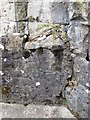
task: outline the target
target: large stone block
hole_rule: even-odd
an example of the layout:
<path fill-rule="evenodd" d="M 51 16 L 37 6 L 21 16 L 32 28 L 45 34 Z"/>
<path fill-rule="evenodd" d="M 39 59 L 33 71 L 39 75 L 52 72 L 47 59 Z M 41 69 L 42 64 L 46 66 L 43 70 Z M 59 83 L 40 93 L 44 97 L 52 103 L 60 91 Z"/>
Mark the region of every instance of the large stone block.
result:
<path fill-rule="evenodd" d="M 42 7 L 42 11 L 40 19 L 42 22 L 49 22 L 58 23 L 67 24 L 69 22 L 68 15 L 68 2 L 63 2 L 55 1 L 57 2 L 51 1 L 53 2 L 48 1 L 44 1 Z"/>
<path fill-rule="evenodd" d="M 86 91 L 90 91 L 86 89 L 88 88 L 86 88 L 80 84 L 79 85 L 72 88 L 68 87 L 66 89 L 66 98 L 68 105 L 69 109 L 71 109 L 74 114 L 79 118 L 89 118 L 89 108 L 88 110 L 89 105 L 89 101 L 90 97 L 88 96 L 88 92 Z"/>
<path fill-rule="evenodd" d="M 78 21 L 76 20 L 81 21 L 86 21 L 89 13 L 89 3 L 87 2 L 82 2 L 76 1 L 78 2 L 74 1 L 76 2 L 70 2 L 69 5 L 68 9 L 69 13 L 69 19 L 74 21 L 74 20 Z"/>
<path fill-rule="evenodd" d="M 72 72 L 71 60 L 70 59 L 69 46 L 64 46 L 64 43 L 60 45 L 60 41 L 63 41 L 61 40 L 57 40 L 56 39 L 56 43 L 51 44 L 51 42 L 48 43 L 48 40 L 53 39 L 52 42 L 54 42 L 55 41 L 52 37 L 47 39 L 45 45 L 41 44 L 43 46 L 29 48 L 29 51 L 28 49 L 23 51 L 21 51 L 20 44 L 17 43 L 21 43 L 22 46 L 22 41 L 17 38 L 14 40 L 14 37 L 11 37 L 11 39 L 8 37 L 7 36 L 7 40 L 3 38 L 4 45 L 5 45 L 7 50 L 3 52 L 2 57 L 3 58 L 2 63 L 2 70 L 4 73 L 4 75 L 2 77 L 2 81 L 3 91 L 2 95 L 3 101 L 8 102 L 27 104 L 32 103 L 37 103 L 52 104 L 56 103 L 57 104 L 61 102 L 58 98 L 59 96 L 61 99 L 61 95 L 64 91 L 64 88 L 67 83 L 67 79 L 71 76 Z M 8 41 L 8 43 L 4 41 L 4 40 Z M 47 46 L 50 44 L 50 47 Z M 19 41 L 16 40 L 18 39 Z M 16 50 L 15 48 L 16 46 Z"/>
<path fill-rule="evenodd" d="M 15 7 L 14 3 L 10 3 L 12 4 L 9 4 L 9 9 L 8 13 L 9 15 L 8 14 L 9 20 L 10 21 L 15 21 Z"/>
<path fill-rule="evenodd" d="M 9 26 L 8 33 L 12 33 L 12 34 L 17 32 L 17 22 L 11 21 L 10 20 Z"/>
<path fill-rule="evenodd" d="M 0 115 L 0 119 L 5 118 L 7 119 L 12 118 L 12 119 L 15 118 L 17 119 L 20 118 L 28 119 L 26 118 L 34 119 L 34 118 L 36 119 L 41 118 L 45 119 L 48 118 L 52 118 L 50 119 L 55 118 L 64 118 L 62 119 L 66 118 L 71 119 L 71 118 L 76 120 L 76 119 L 70 111 L 64 106 L 56 106 L 40 105 L 35 105 L 31 104 L 27 106 L 25 106 L 18 104 L 14 104 L 0 103 L 0 112 L 1 110 Z"/>
<path fill-rule="evenodd" d="M 27 3 L 15 3 L 15 11 L 16 21 L 21 21 L 26 20 L 27 14 Z"/>
<path fill-rule="evenodd" d="M 88 62 L 85 58 L 79 56 L 75 58 L 74 61 L 74 67 L 73 65 L 74 70 L 74 74 L 77 81 L 80 81 L 78 82 L 84 85 L 87 85 L 85 84 L 89 82 L 89 72 L 90 72 L 88 68 L 89 64 L 89 60 Z"/>
<path fill-rule="evenodd" d="M 81 55 L 86 56 L 87 55 L 88 41 L 89 37 L 88 39 L 89 32 L 89 28 L 86 24 L 86 26 L 78 23 L 79 22 L 72 22 L 71 21 L 70 26 L 67 32 L 68 36 L 70 39 L 70 47 L 71 51 L 77 54 L 83 54 Z"/>
<path fill-rule="evenodd" d="M 2 20 L 6 20 L 10 22 L 11 21 L 15 21 L 15 11 L 14 4 L 13 3 L 9 4 L 9 3 L 5 5 L 2 5 L 0 8 L 0 16 L 2 17 L 6 17 Z"/>
<path fill-rule="evenodd" d="M 26 22 L 25 22 L 21 21 L 23 22 L 17 22 L 17 32 L 20 33 L 24 33 L 25 31 L 25 29 L 27 26 Z"/>
<path fill-rule="evenodd" d="M 68 24 L 69 20 L 68 15 L 68 5 L 70 5 L 66 2 L 52 2 L 50 8 L 52 21 L 55 23 L 57 23 Z"/>
<path fill-rule="evenodd" d="M 33 23 L 32 19 L 36 19 L 39 18 L 41 13 L 40 14 L 42 6 L 42 1 L 40 0 L 35 1 L 37 0 L 31 0 L 28 4 L 28 15 L 29 21 L 32 21 Z"/>

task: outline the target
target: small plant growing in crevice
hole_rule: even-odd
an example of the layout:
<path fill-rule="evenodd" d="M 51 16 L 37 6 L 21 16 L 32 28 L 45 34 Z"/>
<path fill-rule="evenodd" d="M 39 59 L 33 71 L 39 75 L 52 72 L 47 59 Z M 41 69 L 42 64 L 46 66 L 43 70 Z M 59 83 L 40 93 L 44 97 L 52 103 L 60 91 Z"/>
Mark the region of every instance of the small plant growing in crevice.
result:
<path fill-rule="evenodd" d="M 49 27 L 49 24 L 41 24 L 40 26 L 39 24 L 39 29 L 46 28 L 44 27 Z"/>
<path fill-rule="evenodd" d="M 66 98 L 63 98 L 63 105 L 67 106 L 68 104 L 68 103 Z"/>

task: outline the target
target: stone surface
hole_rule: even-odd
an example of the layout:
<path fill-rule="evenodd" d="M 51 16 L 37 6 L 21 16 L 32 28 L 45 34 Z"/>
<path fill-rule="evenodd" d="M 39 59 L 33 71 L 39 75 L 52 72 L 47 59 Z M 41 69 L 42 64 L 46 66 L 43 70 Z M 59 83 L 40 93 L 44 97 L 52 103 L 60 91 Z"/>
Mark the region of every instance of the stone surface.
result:
<path fill-rule="evenodd" d="M 42 44 L 38 41 L 35 41 L 38 43 L 36 44 L 35 42 L 36 47 L 33 47 L 31 43 L 30 42 L 28 43 L 32 46 L 30 47 L 29 45 L 29 51 L 27 47 L 27 49 L 23 51 L 20 49 L 20 45 L 22 43 L 22 39 L 19 41 L 17 41 L 18 37 L 16 38 L 13 36 L 8 35 L 6 38 L 2 38 L 2 41 L 6 49 L 7 50 L 4 50 L 2 57 L 3 58 L 2 63 L 2 69 L 4 73 L 3 77 L 2 75 L 3 94 L 2 98 L 4 102 L 5 101 L 13 103 L 19 103 L 26 104 L 33 103 L 37 103 L 41 102 L 45 104 L 53 104 L 55 103 L 60 104 L 60 101 L 57 96 L 61 96 L 60 95 L 64 90 L 64 88 L 67 83 L 68 76 L 69 77 L 70 77 L 72 73 L 71 59 L 69 51 L 69 46 L 68 44 L 64 44 L 64 43 L 59 37 L 55 44 L 53 36 L 50 38 L 45 39 L 45 43 L 43 43 L 43 40 L 41 40 Z M 37 81 L 38 82 L 41 84 L 38 86 L 36 86 Z M 22 60 L 23 55 L 26 59 Z M 37 45 L 38 44 L 40 44 L 39 48 Z M 7 61 L 4 61 L 4 59 L 7 59 Z M 50 41 L 51 38 L 51 43 Z M 13 85 L 14 83 L 14 87 Z"/>
<path fill-rule="evenodd" d="M 89 75 L 90 69 L 90 47 L 89 42 L 90 34 L 89 36 L 90 26 L 90 4 L 88 0 L 68 0 L 70 1 L 62 0 L 30 0 L 26 1 L 22 0 L 5 0 L 0 2 L 0 44 L 4 45 L 4 50 L 0 50 L 0 74 L 1 72 L 0 81 L 0 91 L 2 91 L 3 96 L 1 101 L 12 103 L 21 103 L 26 105 L 30 103 L 34 103 L 51 104 L 55 105 L 56 104 L 63 104 L 62 96 L 67 97 L 68 101 L 69 108 L 78 114 L 80 110 L 80 117 L 87 117 L 87 109 L 86 111 L 87 106 L 86 101 L 87 97 L 86 97 L 89 87 L 85 88 L 88 82 L 89 84 L 90 73 Z M 35 33 L 45 28 L 54 27 L 55 29 L 51 31 L 50 30 L 48 34 L 45 32 L 36 38 L 32 39 L 30 38 L 37 36 Z M 70 95 L 69 97 L 66 89 L 66 93 L 64 96 L 65 88 L 68 86 L 72 86 L 72 91 L 70 88 Z M 79 100 L 78 109 L 77 108 L 77 100 L 79 95 L 81 100 L 81 95 L 83 96 L 82 101 L 80 101 L 85 103 L 82 105 Z M 28 40 L 22 39 L 24 33 L 31 34 Z M 72 97 L 71 98 L 71 94 L 75 94 Z M 54 24 L 58 22 L 58 25 Z M 59 25 L 60 29 L 57 29 Z M 77 92 L 75 93 L 75 88 Z M 76 96 L 75 100 L 74 96 Z"/>
<path fill-rule="evenodd" d="M 57 23 L 68 24 L 69 21 L 68 16 L 68 8 L 69 4 L 66 2 L 52 2 L 51 7 L 50 5 L 51 9 L 50 7 L 52 21 L 53 23 Z"/>
<path fill-rule="evenodd" d="M 89 64 L 89 60 L 88 62 L 85 58 L 79 56 L 75 58 L 74 61 L 74 74 L 77 81 L 85 86 L 86 84 L 87 82 L 88 84 L 89 78 L 89 72 L 90 72 L 88 68 Z"/>
<path fill-rule="evenodd" d="M 41 16 L 40 19 L 42 22 L 47 22 L 58 23 L 67 24 L 69 20 L 68 17 L 68 10 L 67 12 L 68 7 L 68 3 L 66 2 L 62 3 L 64 2 L 55 1 L 57 2 L 53 1 L 54 2 L 50 1 L 52 2 L 48 1 L 43 1 L 42 10 Z"/>
<path fill-rule="evenodd" d="M 31 0 L 28 4 L 28 17 L 30 22 L 31 20 L 31 15 L 32 17 L 32 18 L 37 19 L 35 18 L 39 18 L 41 13 L 39 12 L 41 12 L 42 4 L 42 0 L 37 0 L 39 1 L 33 0 Z"/>
<path fill-rule="evenodd" d="M 88 39 L 87 37 L 89 33 L 89 27 L 87 26 L 85 26 L 75 21 L 76 22 L 72 22 L 71 21 L 70 26 L 67 33 L 69 38 L 70 38 L 70 48 L 72 51 L 73 52 L 77 54 L 79 54 L 83 56 L 86 56 L 87 52 L 88 42 L 89 37 Z M 76 48 L 76 52 L 75 50 Z"/>
<path fill-rule="evenodd" d="M 86 88 L 80 84 L 78 86 L 71 88 L 73 87 L 67 87 L 66 90 L 66 97 L 69 109 L 70 107 L 72 111 L 74 111 L 75 114 L 80 118 L 90 118 L 88 117 L 89 115 L 89 111 L 88 110 L 90 109 L 88 109 L 90 97 L 89 97 L 87 92 L 87 88 Z"/>
<path fill-rule="evenodd" d="M 66 107 L 62 106 L 52 106 L 36 105 L 29 105 L 25 107 L 25 106 L 18 104 L 10 104 L 0 103 L 0 109 L 1 107 L 0 112 L 0 118 L 69 118 L 67 119 L 73 118 L 71 119 L 76 119 L 72 114 Z"/>
<path fill-rule="evenodd" d="M 87 2 L 82 2 L 84 3 L 80 2 L 76 1 L 78 2 L 70 2 L 69 5 L 68 9 L 69 13 L 69 19 L 71 19 L 73 21 L 77 20 L 80 21 L 86 21 L 87 20 L 88 12 L 89 14 L 88 7 L 89 3 Z"/>
<path fill-rule="evenodd" d="M 16 21 L 20 21 L 21 19 L 21 21 L 26 20 L 27 14 L 27 3 L 15 3 L 15 12 L 16 16 L 14 17 L 16 17 Z"/>
<path fill-rule="evenodd" d="M 27 0 L 9 0 L 10 3 L 15 3 L 13 2 L 19 3 L 17 2 L 21 3 L 24 3 L 29 1 Z"/>

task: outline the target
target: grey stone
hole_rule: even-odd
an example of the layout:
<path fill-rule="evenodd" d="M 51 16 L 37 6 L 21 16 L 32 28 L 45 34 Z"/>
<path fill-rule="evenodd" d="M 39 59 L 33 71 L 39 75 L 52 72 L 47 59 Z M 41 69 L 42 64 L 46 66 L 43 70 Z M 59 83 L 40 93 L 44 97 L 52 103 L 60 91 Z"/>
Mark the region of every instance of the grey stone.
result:
<path fill-rule="evenodd" d="M 89 61 L 88 61 L 84 58 L 79 56 L 74 59 L 74 64 L 73 69 L 74 67 L 74 73 L 76 80 L 80 83 L 84 85 L 87 85 L 85 84 L 89 82 L 89 71 L 88 67 L 89 65 Z"/>
<path fill-rule="evenodd" d="M 89 6 L 88 2 L 70 2 L 69 5 L 68 9 L 69 13 L 69 19 L 74 21 L 78 21 L 76 20 L 81 21 L 86 21 L 89 13 Z"/>
<path fill-rule="evenodd" d="M 57 46 L 58 45 L 63 45 L 63 43 L 59 38 L 55 40 L 54 39 L 52 34 L 51 36 L 48 36 L 45 40 L 41 40 L 38 42 L 39 41 L 32 42 L 30 45 L 30 42 L 27 42 L 25 45 L 25 49 L 28 49 L 26 50 L 31 49 L 35 49 L 41 47 L 45 47 L 43 48 L 47 47 L 47 48 L 51 47 L 55 45 Z"/>
<path fill-rule="evenodd" d="M 10 104 L 0 103 L 0 118 L 69 118 L 76 119 L 74 116 L 66 107 L 62 106 L 57 106 L 59 107 L 55 106 L 51 106 L 37 105 L 29 105 L 26 107 L 22 105 L 18 104 L 19 105 L 15 104 Z"/>
<path fill-rule="evenodd" d="M 15 7 L 14 3 L 10 3 L 12 4 L 9 4 L 9 8 L 7 12 L 8 12 L 9 21 L 13 21 L 14 23 L 15 19 Z"/>
<path fill-rule="evenodd" d="M 69 109 L 71 109 L 74 113 L 75 115 L 76 113 L 77 117 L 82 118 L 88 118 L 88 113 L 89 115 L 88 109 L 89 99 L 90 99 L 86 90 L 88 89 L 86 88 L 80 84 L 79 85 L 72 88 L 68 87 L 66 89 L 66 98 L 68 105 Z"/>
<path fill-rule="evenodd" d="M 2 69 L 5 74 L 2 78 L 9 81 L 7 84 L 11 92 L 7 94 L 9 95 L 8 96 L 12 96 L 7 98 L 7 96 L 5 98 L 5 93 L 3 96 L 3 101 L 9 102 L 22 103 L 22 104 L 37 103 L 41 102 L 47 104 L 49 100 L 49 104 L 51 104 L 55 103 L 56 96 L 59 96 L 60 93 L 64 91 L 65 84 L 67 84 L 68 75 L 69 76 L 71 76 L 72 72 L 71 60 L 69 48 L 68 44 L 64 46 L 64 43 L 60 45 L 60 40 L 54 44 L 54 41 L 51 37 L 51 39 L 53 42 L 52 47 L 51 45 L 49 49 L 47 45 L 49 45 L 48 41 L 49 39 L 46 40 L 45 46 L 43 46 L 44 44 L 42 43 L 40 47 L 32 47 L 32 43 L 28 43 L 31 44 L 31 47 L 29 47 L 29 51 L 27 48 L 26 50 L 31 52 L 28 53 L 29 54 L 30 54 L 29 57 L 24 60 L 22 58 L 23 55 L 27 54 L 25 51 L 24 54 L 22 50 L 20 53 L 20 44 L 22 43 L 22 39 L 19 40 L 19 37 L 9 36 L 7 36 L 9 42 L 10 40 L 10 42 L 5 44 L 7 51 L 4 51 L 2 57 L 7 59 L 7 61 L 5 63 L 3 60 L 2 65 Z M 38 82 L 40 82 L 40 86 L 36 86 L 37 81 Z M 6 42 L 4 40 L 8 41 L 4 38 L 2 42 Z M 29 96 L 26 95 L 29 94 Z M 18 39 L 19 41 L 16 40 Z M 23 73 L 21 72 L 24 71 Z M 14 87 L 13 85 L 14 83 Z"/>
<path fill-rule="evenodd" d="M 6 38 L 6 41 L 5 38 L 4 38 L 5 41 L 3 41 L 4 44 L 6 49 L 10 51 L 14 51 L 15 50 L 15 51 L 19 51 L 22 46 L 22 41 L 24 40 L 18 36 L 15 36 L 11 34 L 8 34 L 8 37 Z M 6 42 L 6 43 L 5 43 Z"/>
<path fill-rule="evenodd" d="M 31 57 L 28 59 L 33 60 L 33 65 L 32 62 L 27 61 L 27 63 L 23 62 L 24 63 L 18 61 L 18 63 L 17 64 L 17 60 L 13 60 L 9 65 L 9 60 L 8 63 L 8 69 L 5 69 L 6 66 L 7 68 L 7 63 L 4 63 L 3 68 L 4 74 L 5 72 L 5 76 L 3 76 L 4 79 L 8 79 L 10 81 L 10 79 L 13 79 L 12 84 L 15 82 L 14 87 L 15 85 L 15 88 L 11 87 L 12 91 L 10 92 L 11 96 L 12 96 L 10 101 L 13 102 L 13 101 L 17 103 L 28 104 L 30 101 L 30 99 L 34 101 L 31 102 L 43 102 L 47 99 L 50 99 L 51 103 L 53 103 L 53 100 L 54 94 L 59 94 L 63 88 L 65 83 L 65 77 L 61 82 L 60 79 L 63 73 L 59 75 L 60 65 L 56 65 L 53 69 L 53 63 L 52 63 L 51 67 L 49 64 L 50 64 L 47 58 L 49 58 L 49 54 L 52 54 L 47 50 L 43 50 L 44 54 L 40 55 L 39 56 L 37 52 L 34 56 L 35 57 Z M 38 87 L 35 86 L 36 82 L 40 82 L 40 86 Z M 20 70 L 24 69 L 24 74 L 22 75 L 20 71 Z M 17 89 L 16 84 L 18 87 L 18 94 L 16 91 Z M 32 91 L 28 88 L 31 87 L 32 89 Z M 26 94 L 29 93 L 29 96 L 26 96 Z M 48 89 L 48 91 L 46 91 L 46 86 Z M 21 93 L 21 100 L 19 97 Z M 19 70 L 15 71 L 15 69 L 16 68 Z M 58 82 L 56 82 L 54 84 L 54 80 Z M 25 84 L 26 86 L 27 90 L 25 88 Z M 57 62 L 54 64 L 57 64 L 58 60 Z M 54 62 L 53 61 L 49 61 L 51 62 Z M 19 66 L 16 65 L 20 64 L 19 65 Z M 57 72 L 54 71 L 57 70 Z M 52 73 L 55 72 L 55 74 Z M 62 85 L 62 86 L 60 85 L 61 83 Z M 17 95 L 14 94 L 17 93 Z M 25 97 L 23 95 L 24 93 Z M 16 79 L 14 78 L 17 77 Z M 53 58 L 51 59 L 53 60 Z M 13 68 L 14 66 L 14 70 Z M 24 81 L 25 83 L 24 85 Z M 10 84 L 12 83 L 8 83 Z M 22 93 L 21 91 L 22 89 Z M 9 86 L 10 88 L 10 85 Z M 26 100 L 25 98 L 26 97 Z"/>
<path fill-rule="evenodd" d="M 17 32 L 20 33 L 25 33 L 25 28 L 27 27 L 26 24 L 27 26 L 26 22 L 21 21 L 23 22 L 17 22 Z"/>
<path fill-rule="evenodd" d="M 2 90 L 2 101 L 12 103 L 18 103 L 26 105 L 30 103 L 39 104 L 63 104 L 62 95 L 65 91 L 65 87 L 69 85 L 68 83 L 73 82 L 75 79 L 74 84 L 76 81 L 78 86 L 72 86 L 72 88 L 66 88 L 66 97 L 68 101 L 68 106 L 80 117 L 87 117 L 87 96 L 88 92 L 90 92 L 86 86 L 89 82 L 90 74 L 89 76 L 90 68 L 90 51 L 89 42 L 90 34 L 89 36 L 90 23 L 89 18 L 90 20 L 90 11 L 89 4 L 90 4 L 88 0 L 80 1 L 69 1 L 63 0 L 65 1 L 59 0 L 30 0 L 26 1 L 22 0 L 5 0 L 0 2 L 0 43 L 4 46 L 4 50 L 0 51 L 0 72 L 4 74 L 0 78 L 0 88 L 2 85 L 2 89 L 0 89 L 0 96 Z M 49 36 L 41 34 L 35 41 L 30 38 L 35 35 L 36 31 L 41 30 L 46 27 L 55 27 L 56 25 L 56 29 L 50 32 Z M 23 36 L 24 33 L 29 33 L 29 31 L 31 36 L 29 37 L 28 42 L 26 42 L 22 50 L 23 39 L 19 37 L 19 35 Z M 50 24 L 52 23 L 57 23 L 61 29 L 58 29 L 57 24 Z M 75 88 L 77 92 L 75 92 Z"/>
<path fill-rule="evenodd" d="M 15 11 L 16 21 L 20 21 L 21 19 L 21 21 L 26 20 L 27 14 L 27 3 L 15 3 Z"/>
<path fill-rule="evenodd" d="M 73 21 L 75 22 L 70 22 L 70 26 L 67 33 L 69 38 L 70 38 L 70 47 L 71 51 L 77 54 L 79 54 L 83 56 L 83 57 L 87 55 L 88 42 L 88 38 L 87 37 L 89 33 L 89 27 L 88 26 L 84 26 L 84 25 L 77 23 L 79 22 Z"/>
<path fill-rule="evenodd" d="M 37 0 L 39 1 L 33 0 L 31 0 L 28 4 L 28 17 L 30 22 L 34 17 L 34 19 L 39 18 L 41 13 L 40 14 L 42 7 L 42 0 Z M 32 17 L 32 18 L 31 19 L 31 17 Z"/>
<path fill-rule="evenodd" d="M 58 1 L 54 2 L 55 1 L 52 2 L 48 1 L 44 1 L 43 3 L 41 16 L 40 19 L 42 22 L 48 22 L 57 23 L 68 24 L 69 21 L 68 16 L 68 9 L 67 11 L 68 7 L 68 3 L 66 2 L 62 2 Z M 46 8 L 47 6 L 47 10 Z"/>

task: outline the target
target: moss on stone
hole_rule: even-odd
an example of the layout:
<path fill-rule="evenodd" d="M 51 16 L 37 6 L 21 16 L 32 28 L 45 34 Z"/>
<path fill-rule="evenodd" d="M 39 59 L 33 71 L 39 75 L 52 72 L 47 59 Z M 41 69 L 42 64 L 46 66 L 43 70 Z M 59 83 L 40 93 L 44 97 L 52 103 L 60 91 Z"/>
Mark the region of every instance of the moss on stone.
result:
<path fill-rule="evenodd" d="M 39 29 L 46 28 L 44 27 L 49 27 L 49 24 L 41 24 L 40 26 L 39 24 Z"/>
<path fill-rule="evenodd" d="M 67 106 L 68 104 L 67 99 L 65 97 L 63 100 L 63 105 Z"/>
<path fill-rule="evenodd" d="M 2 95 L 8 96 L 10 92 L 10 87 L 8 86 L 2 86 L 4 85 L 0 86 L 0 93 L 2 93 Z"/>
<path fill-rule="evenodd" d="M 46 23 L 39 25 L 39 29 L 41 29 L 47 27 L 52 27 L 54 29 L 59 29 L 60 28 L 60 24 L 55 24 L 49 23 Z"/>
<path fill-rule="evenodd" d="M 28 17 L 30 18 L 28 18 L 30 22 L 34 22 L 35 20 L 36 19 L 31 16 Z"/>
<path fill-rule="evenodd" d="M 68 41 L 68 37 L 66 32 L 63 32 L 62 38 L 64 43 Z"/>
<path fill-rule="evenodd" d="M 60 24 L 52 24 L 52 28 L 55 29 L 60 29 L 61 28 Z"/>

